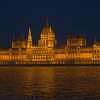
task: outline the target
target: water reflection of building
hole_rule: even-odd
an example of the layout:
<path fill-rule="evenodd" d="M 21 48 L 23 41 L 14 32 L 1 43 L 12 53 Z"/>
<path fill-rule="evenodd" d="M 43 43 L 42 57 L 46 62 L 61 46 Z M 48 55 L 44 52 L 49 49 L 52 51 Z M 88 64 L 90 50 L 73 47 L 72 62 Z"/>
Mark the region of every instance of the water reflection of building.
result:
<path fill-rule="evenodd" d="M 85 37 L 79 36 L 70 36 L 68 37 L 65 45 L 64 48 L 57 48 L 56 45 L 57 43 L 54 30 L 53 31 L 52 26 L 47 23 L 43 28 L 40 35 L 40 38 L 37 44 L 34 44 L 32 40 L 32 33 L 30 28 L 29 27 L 28 35 L 27 39 L 22 39 L 12 40 L 12 44 L 11 48 L 7 49 L 0 49 L 0 63 L 3 64 L 31 64 L 29 63 L 36 64 L 65 64 L 69 63 L 74 64 L 96 64 L 100 63 L 100 43 L 94 42 L 95 43 L 91 46 L 90 47 L 86 45 L 86 41 Z"/>

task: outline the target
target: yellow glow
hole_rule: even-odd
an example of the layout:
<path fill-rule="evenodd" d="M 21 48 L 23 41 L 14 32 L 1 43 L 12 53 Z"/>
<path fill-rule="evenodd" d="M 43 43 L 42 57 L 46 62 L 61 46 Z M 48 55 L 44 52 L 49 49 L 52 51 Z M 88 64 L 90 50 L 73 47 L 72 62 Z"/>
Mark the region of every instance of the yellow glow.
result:
<path fill-rule="evenodd" d="M 94 43 L 96 44 L 92 44 L 94 45 L 90 47 L 86 47 L 86 39 L 81 37 L 72 37 L 67 39 L 67 42 L 64 48 L 62 49 L 54 47 L 57 41 L 56 42 L 55 34 L 51 27 L 47 26 L 45 27 L 44 27 L 40 35 L 40 39 L 36 45 L 35 44 L 33 45 L 31 29 L 29 28 L 28 36 L 27 39 L 23 40 L 18 40 L 14 41 L 13 39 L 12 44 L 12 48 L 11 48 L 7 50 L 0 50 L 0 63 L 6 63 L 5 61 L 11 62 L 15 61 L 17 65 L 19 63 L 23 64 L 26 63 L 26 64 L 31 62 L 32 63 L 38 64 L 45 63 L 53 64 L 53 63 L 57 64 L 61 64 L 66 63 L 63 61 L 69 61 L 73 60 L 75 64 L 77 61 L 81 61 L 78 63 L 87 63 L 89 59 L 89 63 L 93 63 L 92 62 L 96 63 L 96 61 L 100 62 L 100 44 Z"/>

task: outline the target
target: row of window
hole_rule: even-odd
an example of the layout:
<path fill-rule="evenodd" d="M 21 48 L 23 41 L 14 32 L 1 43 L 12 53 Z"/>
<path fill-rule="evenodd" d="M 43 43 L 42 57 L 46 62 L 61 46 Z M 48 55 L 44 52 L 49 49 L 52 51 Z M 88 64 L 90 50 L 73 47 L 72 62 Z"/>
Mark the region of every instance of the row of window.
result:
<path fill-rule="evenodd" d="M 39 54 L 48 53 L 48 51 L 43 51 L 39 50 L 41 51 L 33 50 L 33 53 Z"/>
<path fill-rule="evenodd" d="M 26 57 L 24 56 L 17 56 L 19 55 L 15 56 L 2 55 L 1 57 L 0 55 L 0 60 L 11 60 L 18 59 L 22 59 Z"/>
<path fill-rule="evenodd" d="M 34 58 L 32 59 L 51 59 L 51 56 L 43 55 L 39 55 L 41 56 L 37 55 L 32 57 Z M 53 57 L 52 56 L 52 58 L 53 58 Z"/>

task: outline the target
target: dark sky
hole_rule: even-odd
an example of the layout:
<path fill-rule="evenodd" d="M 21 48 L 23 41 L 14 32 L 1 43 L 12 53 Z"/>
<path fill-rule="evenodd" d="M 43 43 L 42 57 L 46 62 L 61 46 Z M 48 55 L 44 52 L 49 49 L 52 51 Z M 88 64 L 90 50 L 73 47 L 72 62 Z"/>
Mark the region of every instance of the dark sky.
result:
<path fill-rule="evenodd" d="M 33 39 L 36 40 L 39 38 L 39 35 L 42 28 L 46 21 L 46 17 L 48 17 L 49 23 L 52 24 L 53 27 L 56 33 L 56 36 L 58 40 L 63 42 L 66 38 L 68 34 L 73 32 L 75 34 L 83 34 L 89 39 L 87 40 L 91 40 L 95 37 L 97 37 L 99 41 L 100 39 L 100 1 L 98 0 L 35 0 L 0 0 L 0 47 L 5 47 L 9 46 L 9 40 L 14 36 L 16 36 L 17 37 L 19 33 L 22 36 L 20 37 L 25 36 L 25 35 L 28 29 L 28 26 L 31 25 L 33 35 Z"/>

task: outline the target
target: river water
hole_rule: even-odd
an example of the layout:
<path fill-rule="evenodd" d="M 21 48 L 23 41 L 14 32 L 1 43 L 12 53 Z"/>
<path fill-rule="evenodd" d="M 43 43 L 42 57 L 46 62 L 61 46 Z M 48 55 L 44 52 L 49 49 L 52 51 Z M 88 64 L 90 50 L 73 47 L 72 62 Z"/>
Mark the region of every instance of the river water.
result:
<path fill-rule="evenodd" d="M 100 100 L 100 67 L 92 66 L 94 67 L 83 66 L 77 67 L 71 66 L 67 67 L 61 66 L 56 67 L 52 66 L 46 67 L 48 66 L 43 67 L 35 66 L 37 67 L 32 67 L 26 66 L 28 67 L 0 67 L 0 100 Z"/>

